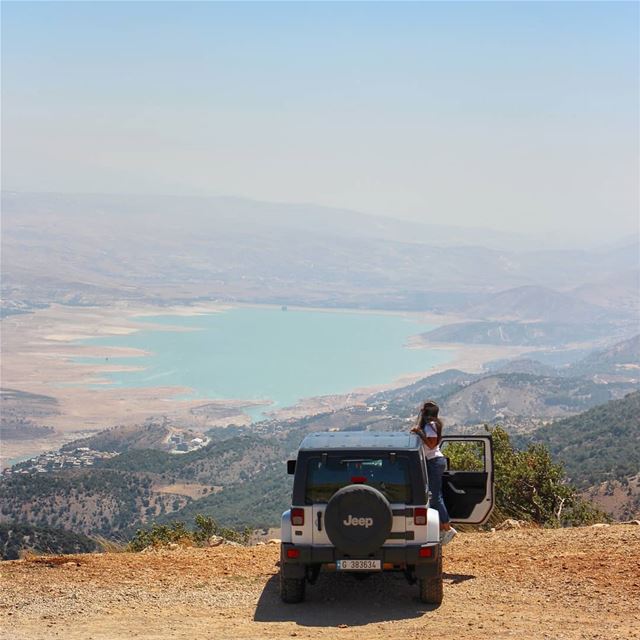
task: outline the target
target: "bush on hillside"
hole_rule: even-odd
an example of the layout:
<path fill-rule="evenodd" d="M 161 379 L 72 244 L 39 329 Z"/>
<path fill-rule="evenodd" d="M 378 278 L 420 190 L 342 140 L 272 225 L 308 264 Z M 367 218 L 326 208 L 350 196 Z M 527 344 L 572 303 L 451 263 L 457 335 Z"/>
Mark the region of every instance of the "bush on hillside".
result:
<path fill-rule="evenodd" d="M 605 514 L 579 495 L 576 489 L 565 481 L 565 473 L 562 464 L 554 463 L 548 449 L 542 444 L 530 444 L 524 451 L 514 448 L 506 431 L 500 427 L 488 428 L 493 438 L 495 491 L 496 503 L 492 523 L 509 518 L 524 520 L 544 526 L 563 526 L 584 525 L 607 520 Z M 453 467 L 457 469 L 478 469 L 478 454 L 468 447 L 456 447 L 453 443 L 446 448 Z"/>
<path fill-rule="evenodd" d="M 249 528 L 239 531 L 219 526 L 211 517 L 196 515 L 194 529 L 189 529 L 184 522 L 174 521 L 167 524 L 152 523 L 152 527 L 138 530 L 128 546 L 129 551 L 138 552 L 150 547 L 156 548 L 176 544 L 194 546 L 206 546 L 211 538 L 216 536 L 228 541 L 246 545 L 252 532 Z"/>

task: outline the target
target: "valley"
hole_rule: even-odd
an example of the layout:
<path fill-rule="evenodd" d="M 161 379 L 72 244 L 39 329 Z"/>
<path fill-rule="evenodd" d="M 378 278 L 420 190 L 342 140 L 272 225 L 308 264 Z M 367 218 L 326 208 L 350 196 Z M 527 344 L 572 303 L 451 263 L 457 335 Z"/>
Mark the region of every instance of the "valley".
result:
<path fill-rule="evenodd" d="M 565 249 L 536 244 L 533 238 L 413 223 L 310 205 L 282 205 L 237 199 L 3 193 L 1 463 L 16 462 L 0 479 L 0 520 L 127 540 L 138 527 L 177 518 L 189 522 L 199 513 L 212 516 L 224 526 L 271 528 L 287 504 L 290 484 L 283 465 L 306 433 L 319 430 L 406 430 L 426 397 L 437 401 L 449 433 L 472 433 L 501 426 L 522 449 L 536 443 L 549 447 L 578 489 L 619 519 L 637 514 L 638 431 L 627 426 L 638 420 L 637 394 L 640 387 L 640 339 L 636 237 L 593 248 Z M 601 462 L 591 446 L 575 445 L 585 436 L 617 452 Z M 603 423 L 602 433 L 596 436 L 589 425 Z M 307 326 L 294 324 L 302 316 L 311 320 Z"/>
<path fill-rule="evenodd" d="M 1 520 L 27 521 L 34 524 L 126 539 L 140 524 L 177 519 L 190 523 L 197 514 L 211 515 L 224 526 L 265 528 L 277 526 L 278 518 L 289 502 L 290 478 L 286 473 L 284 461 L 292 456 L 305 434 L 322 430 L 406 430 L 413 422 L 417 406 L 426 396 L 440 402 L 448 433 L 476 433 L 485 431 L 484 425 L 504 425 L 521 448 L 540 441 L 550 447 L 555 459 L 563 463 L 571 482 L 617 518 L 635 518 L 640 504 L 639 486 L 633 479 L 640 467 L 640 444 L 637 427 L 640 416 L 640 393 L 637 379 L 631 378 L 611 384 L 544 371 L 544 376 L 522 373 L 470 374 L 450 369 L 398 388 L 370 394 L 364 402 L 302 418 L 270 419 L 247 426 L 214 427 L 206 431 L 212 442 L 195 451 L 176 455 L 163 450 L 161 435 L 167 428 L 165 423 L 113 428 L 76 442 L 92 451 L 105 451 L 111 454 L 90 468 L 38 473 L 30 461 L 16 465 L 0 484 Z M 605 370 L 628 372 L 627 362 L 636 355 L 637 338 L 589 357 L 592 376 L 604 375 Z M 613 482 L 624 485 L 616 501 L 606 498 L 609 490 L 599 488 Z M 605 458 L 598 454 L 603 445 L 610 452 Z"/>

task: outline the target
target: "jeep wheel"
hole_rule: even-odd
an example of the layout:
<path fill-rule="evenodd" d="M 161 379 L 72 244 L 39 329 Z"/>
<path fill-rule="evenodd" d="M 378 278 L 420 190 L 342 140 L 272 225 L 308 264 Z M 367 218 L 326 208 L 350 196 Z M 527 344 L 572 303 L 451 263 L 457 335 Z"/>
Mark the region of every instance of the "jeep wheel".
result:
<path fill-rule="evenodd" d="M 425 578 L 419 579 L 420 600 L 425 603 L 438 605 L 442 603 L 443 597 L 443 585 L 442 562 L 442 556 L 441 549 L 439 549 L 439 558 L 438 556 L 436 575 Z"/>
<path fill-rule="evenodd" d="M 305 596 L 305 578 L 284 578 L 281 572 L 280 577 L 280 595 L 283 602 L 292 604 L 302 602 Z"/>
<path fill-rule="evenodd" d="M 367 485 L 359 484 L 344 486 L 334 494 L 327 504 L 324 516 L 326 533 L 329 539 L 340 552 L 357 557 L 365 557 L 370 553 L 377 551 L 386 541 L 392 528 L 393 519 L 392 510 L 388 501 L 380 491 Z"/>

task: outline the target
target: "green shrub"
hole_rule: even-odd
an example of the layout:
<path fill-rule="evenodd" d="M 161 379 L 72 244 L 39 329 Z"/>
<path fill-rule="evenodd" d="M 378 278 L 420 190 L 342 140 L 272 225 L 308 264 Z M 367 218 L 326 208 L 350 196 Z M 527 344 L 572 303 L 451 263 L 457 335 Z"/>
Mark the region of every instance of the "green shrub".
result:
<path fill-rule="evenodd" d="M 211 517 L 200 514 L 195 516 L 195 529 L 193 534 L 193 538 L 195 542 L 200 544 L 205 543 L 213 536 L 218 536 L 228 541 L 246 545 L 252 533 L 252 529 L 246 527 L 239 531 L 218 525 Z"/>
<path fill-rule="evenodd" d="M 211 537 L 218 536 L 228 541 L 246 545 L 253 531 L 247 528 L 238 531 L 220 526 L 210 517 L 199 514 L 195 516 L 195 526 L 193 530 L 188 529 L 185 523 L 180 521 L 173 521 L 167 524 L 152 523 L 151 528 L 139 529 L 127 546 L 130 551 L 138 552 L 150 547 L 162 547 L 173 543 L 183 545 L 206 546 Z"/>
<path fill-rule="evenodd" d="M 171 543 L 183 543 L 191 539 L 191 534 L 186 528 L 185 523 L 176 521 L 166 525 L 161 525 L 154 522 L 149 529 L 139 529 L 128 545 L 130 551 L 141 551 L 149 547 L 160 547 L 165 546 Z"/>

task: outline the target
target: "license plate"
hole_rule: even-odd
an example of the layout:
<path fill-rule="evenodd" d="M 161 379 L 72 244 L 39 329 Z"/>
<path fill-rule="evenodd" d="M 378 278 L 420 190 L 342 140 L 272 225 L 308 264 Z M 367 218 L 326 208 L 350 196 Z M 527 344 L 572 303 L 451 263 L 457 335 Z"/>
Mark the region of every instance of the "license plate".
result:
<path fill-rule="evenodd" d="M 368 571 L 381 570 L 381 560 L 375 560 L 364 559 L 360 560 L 338 560 L 336 563 L 336 570 L 355 571 Z"/>

